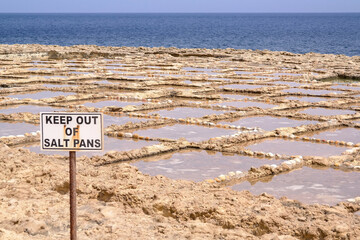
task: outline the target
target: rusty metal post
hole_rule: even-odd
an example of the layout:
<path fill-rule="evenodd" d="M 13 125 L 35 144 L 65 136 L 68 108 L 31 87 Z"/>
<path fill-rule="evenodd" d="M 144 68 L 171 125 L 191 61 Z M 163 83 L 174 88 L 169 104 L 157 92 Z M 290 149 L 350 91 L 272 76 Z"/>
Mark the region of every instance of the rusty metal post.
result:
<path fill-rule="evenodd" d="M 70 239 L 72 240 L 76 240 L 77 238 L 77 225 L 76 204 L 76 152 L 74 151 L 69 151 L 69 162 L 70 182 Z"/>

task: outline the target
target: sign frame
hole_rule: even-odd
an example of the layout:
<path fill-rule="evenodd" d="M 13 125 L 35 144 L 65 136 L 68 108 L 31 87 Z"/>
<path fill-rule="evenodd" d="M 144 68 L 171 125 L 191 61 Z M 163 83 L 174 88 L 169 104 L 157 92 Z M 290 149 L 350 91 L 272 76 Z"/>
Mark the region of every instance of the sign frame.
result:
<path fill-rule="evenodd" d="M 70 195 L 70 240 L 77 240 L 77 223 L 76 178 L 76 151 L 104 151 L 104 130 L 103 113 L 87 113 L 65 112 L 40 112 L 40 126 L 41 138 L 40 145 L 42 151 L 69 151 L 69 167 L 70 189 L 69 193 Z M 90 148 L 81 148 L 80 128 L 83 124 L 87 125 L 91 125 L 92 122 L 95 127 L 100 127 L 100 133 L 100 137 L 92 140 L 97 144 L 98 144 L 96 140 L 100 140 L 100 148 L 94 149 Z M 45 118 L 45 122 L 52 122 L 46 124 L 50 125 L 47 130 L 56 130 L 54 134 L 55 134 L 57 138 L 53 138 L 52 142 L 55 141 L 55 143 L 60 145 L 61 139 L 59 136 L 63 136 L 62 140 L 63 144 L 65 143 L 66 147 L 61 146 L 61 148 L 44 148 L 44 138 L 45 134 L 44 123 L 44 117 L 49 115 L 53 116 L 53 119 L 49 118 Z M 79 120 L 79 116 L 85 116 L 85 118 Z M 90 127 L 90 131 L 96 131 L 97 130 Z M 76 144 L 76 140 L 80 147 L 74 147 Z M 60 127 L 52 127 L 51 129 L 51 125 L 57 125 Z M 73 123 L 73 116 L 77 116 Z M 88 130 L 89 126 L 82 131 Z M 89 133 L 84 135 L 89 137 Z M 56 132 L 61 130 L 60 134 Z M 96 136 L 99 132 L 95 132 Z M 97 119 L 100 122 L 97 124 Z M 86 121 L 86 115 L 88 118 Z M 73 147 L 67 147 L 69 145 Z"/>
<path fill-rule="evenodd" d="M 40 115 L 40 146 L 42 151 L 104 151 L 104 130 L 103 113 L 99 113 L 77 112 L 41 112 Z M 65 117 L 71 117 L 72 124 L 74 116 L 77 122 L 78 117 L 89 117 L 89 119 L 92 117 L 97 117 L 100 121 L 93 126 L 99 128 L 98 130 L 94 129 L 90 131 L 96 131 L 100 130 L 100 134 L 99 132 L 95 133 L 100 135 L 100 147 L 82 147 L 80 146 L 76 147 L 72 146 L 66 147 L 63 146 L 59 147 L 50 147 L 46 146 L 44 141 L 49 133 L 46 133 L 46 129 L 46 125 L 56 125 L 52 124 L 46 123 L 45 118 L 47 116 L 54 116 L 52 117 L 60 116 L 64 118 L 58 119 L 56 124 L 60 127 L 63 126 L 62 133 L 65 133 L 66 126 L 68 126 L 69 120 Z M 74 127 L 73 130 L 75 135 L 76 131 Z M 81 137 L 79 132 L 77 137 Z M 56 140 L 58 140 L 60 144 L 60 138 Z M 85 124 L 80 123 L 80 126 Z"/>

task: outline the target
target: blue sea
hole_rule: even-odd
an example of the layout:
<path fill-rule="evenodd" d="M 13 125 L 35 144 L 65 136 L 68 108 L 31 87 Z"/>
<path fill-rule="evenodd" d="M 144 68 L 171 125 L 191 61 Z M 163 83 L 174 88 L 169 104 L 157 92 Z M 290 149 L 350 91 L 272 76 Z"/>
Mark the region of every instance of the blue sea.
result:
<path fill-rule="evenodd" d="M 308 14 L 197 14 L 84 14 L 6 14 L 2 13 L 0 17 L 0 44 L 41 44 L 66 46 L 84 44 L 91 44 L 105 46 L 130 46 L 196 48 L 268 49 L 278 51 L 286 51 L 298 53 L 316 52 L 321 53 L 343 54 L 351 56 L 360 55 L 360 13 Z"/>

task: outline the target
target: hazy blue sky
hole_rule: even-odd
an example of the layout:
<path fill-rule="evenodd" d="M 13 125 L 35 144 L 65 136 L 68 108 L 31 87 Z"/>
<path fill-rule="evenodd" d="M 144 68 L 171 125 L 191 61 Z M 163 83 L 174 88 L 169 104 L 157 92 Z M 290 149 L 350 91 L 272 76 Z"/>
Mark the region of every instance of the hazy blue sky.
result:
<path fill-rule="evenodd" d="M 0 0 L 0 12 L 360 12 L 360 0 Z"/>

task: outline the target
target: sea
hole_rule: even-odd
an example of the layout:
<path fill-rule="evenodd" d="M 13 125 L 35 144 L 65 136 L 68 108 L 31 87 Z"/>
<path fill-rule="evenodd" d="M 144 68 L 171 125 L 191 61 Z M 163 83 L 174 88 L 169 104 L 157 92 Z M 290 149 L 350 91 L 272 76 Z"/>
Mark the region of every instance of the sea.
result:
<path fill-rule="evenodd" d="M 360 13 L 225 13 L 142 13 L 92 14 L 29 14 L 21 13 L 15 14 L 1 13 L 0 18 L 0 44 L 40 44 L 69 46 L 74 45 L 129 46 L 193 48 L 225 48 L 261 50 L 286 51 L 296 53 L 305 53 L 312 52 L 332 54 L 342 54 L 350 56 L 360 55 Z"/>

